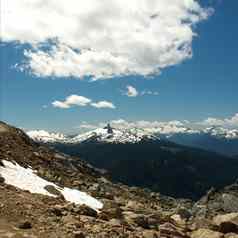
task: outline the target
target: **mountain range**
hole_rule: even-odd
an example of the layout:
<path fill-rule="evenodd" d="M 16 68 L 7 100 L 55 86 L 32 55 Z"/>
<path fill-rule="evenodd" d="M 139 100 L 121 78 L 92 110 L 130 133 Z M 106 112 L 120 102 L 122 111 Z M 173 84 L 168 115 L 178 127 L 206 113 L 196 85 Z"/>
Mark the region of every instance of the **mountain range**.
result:
<path fill-rule="evenodd" d="M 104 128 L 100 128 L 84 133 L 72 136 L 68 136 L 60 133 L 52 133 L 42 130 L 37 130 L 27 131 L 27 134 L 36 141 L 44 143 L 78 144 L 90 140 L 94 140 L 99 142 L 114 143 L 136 143 L 146 138 L 152 140 L 165 140 L 179 144 L 216 152 L 228 156 L 238 156 L 238 129 L 228 129 L 220 127 L 209 127 L 201 130 L 188 128 L 183 126 L 167 126 L 167 125 L 155 128 L 111 128 L 111 133 L 109 133 L 110 125 Z"/>
<path fill-rule="evenodd" d="M 237 179 L 238 163 L 237 159 L 214 152 L 194 147 L 191 142 L 190 146 L 181 145 L 184 141 L 179 144 L 175 142 L 175 138 L 179 139 L 183 135 L 187 138 L 197 135 L 210 137 L 225 141 L 232 140 L 236 141 L 236 136 L 226 138 L 230 133 L 223 134 L 219 133 L 214 135 L 215 128 L 202 132 L 198 132 L 187 128 L 183 133 L 170 134 L 160 133 L 156 131 L 135 128 L 129 129 L 115 129 L 108 125 L 104 128 L 101 128 L 71 137 L 67 137 L 60 134 L 52 134 L 45 132 L 32 131 L 27 134 L 39 143 L 48 145 L 64 153 L 84 159 L 96 167 L 106 170 L 113 181 L 123 183 L 132 186 L 138 186 L 151 189 L 170 196 L 197 199 L 211 187 L 219 188 L 231 183 Z"/>

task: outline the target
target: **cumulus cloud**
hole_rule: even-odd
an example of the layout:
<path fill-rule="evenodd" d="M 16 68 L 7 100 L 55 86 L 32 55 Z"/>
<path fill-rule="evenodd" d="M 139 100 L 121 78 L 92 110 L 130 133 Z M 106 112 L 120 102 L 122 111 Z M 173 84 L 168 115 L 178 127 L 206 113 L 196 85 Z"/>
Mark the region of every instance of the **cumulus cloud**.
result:
<path fill-rule="evenodd" d="M 65 109 L 69 108 L 73 105 L 68 105 L 64 102 L 59 101 L 56 101 L 52 102 L 52 104 L 53 106 L 58 108 Z"/>
<path fill-rule="evenodd" d="M 74 76 L 83 79 L 86 75 L 95 79 L 111 78 L 115 76 L 136 75 L 148 76 L 154 74 L 159 74 L 164 68 L 178 64 L 192 57 L 192 42 L 195 35 L 194 26 L 201 21 L 207 19 L 211 13 L 211 9 L 202 8 L 197 0 L 101 0 L 89 0 L 85 1 L 73 0 L 68 1 L 62 0 L 50 0 L 46 1 L 40 0 L 1 0 L 1 42 L 16 42 L 20 44 L 27 44 L 31 47 L 24 52 L 25 60 L 23 67 L 38 76 L 45 77 L 49 76 L 62 77 Z"/>
<path fill-rule="evenodd" d="M 210 117 L 201 122 L 200 124 L 206 126 L 216 126 L 233 127 L 238 127 L 238 113 L 235 114 L 235 115 L 229 118 L 225 118 L 223 119 Z"/>
<path fill-rule="evenodd" d="M 106 101 L 98 101 L 100 102 L 92 103 L 91 102 L 91 106 L 92 106 L 96 108 L 100 108 L 98 109 L 102 108 L 106 108 L 115 109 L 116 108 L 114 104 L 110 102 Z"/>
<path fill-rule="evenodd" d="M 77 95 L 71 95 L 67 97 L 66 98 L 64 101 L 59 101 L 57 100 L 53 102 L 52 103 L 53 106 L 58 108 L 65 109 L 72 108 L 70 107 L 77 106 L 90 106 L 98 108 L 109 108 L 113 109 L 116 108 L 111 102 L 105 101 L 101 101 L 94 103 L 93 104 L 92 100 L 86 97 Z"/>
<path fill-rule="evenodd" d="M 149 132 L 158 132 L 163 134 L 174 133 L 184 132 L 186 131 L 192 133 L 196 132 L 195 130 L 189 129 L 185 126 L 186 122 L 178 121 L 170 121 L 166 122 L 158 121 L 147 121 L 143 120 L 135 121 L 129 121 L 122 119 L 118 119 L 116 120 L 111 120 L 110 123 L 113 128 L 124 129 L 129 129 L 136 128 L 145 130 Z M 89 130 L 98 128 L 103 127 L 108 123 L 104 122 L 104 123 L 100 122 L 95 124 L 92 124 L 84 122 L 78 127 L 83 130 L 87 129 Z"/>
<path fill-rule="evenodd" d="M 130 85 L 129 85 L 126 87 L 127 89 L 126 95 L 129 97 L 137 97 L 139 93 L 138 92 L 136 88 Z"/>
<path fill-rule="evenodd" d="M 88 105 L 91 101 L 91 99 L 81 96 L 77 95 L 76 95 L 72 95 L 68 96 L 65 100 L 66 101 L 55 101 L 51 104 L 55 107 L 66 109 L 71 107 L 74 106 L 84 106 Z"/>
<path fill-rule="evenodd" d="M 164 121 L 155 120 L 153 121 L 142 120 L 134 121 L 129 121 L 121 118 L 116 120 L 111 120 L 110 123 L 113 128 L 124 129 L 130 129 L 134 128 L 143 129 L 149 132 L 157 132 L 162 134 L 183 133 L 183 132 L 190 133 L 199 133 L 200 129 L 204 129 L 204 127 L 219 126 L 224 129 L 221 131 L 228 131 L 232 128 L 235 130 L 238 126 L 238 113 L 237 113 L 229 118 L 222 119 L 216 118 L 208 118 L 200 122 L 195 121 L 193 122 L 187 120 L 179 121 L 180 120 Z M 92 123 L 83 122 L 78 128 L 85 130 L 89 130 L 103 127 L 109 122 L 101 122 L 92 124 Z M 234 130 L 230 130 L 231 133 Z"/>

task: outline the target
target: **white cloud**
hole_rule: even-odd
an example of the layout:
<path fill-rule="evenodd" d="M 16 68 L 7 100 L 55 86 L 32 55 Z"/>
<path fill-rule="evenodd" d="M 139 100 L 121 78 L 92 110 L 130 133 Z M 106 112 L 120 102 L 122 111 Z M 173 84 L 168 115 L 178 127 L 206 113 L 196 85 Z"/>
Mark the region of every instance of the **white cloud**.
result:
<path fill-rule="evenodd" d="M 55 101 L 51 104 L 55 107 L 66 109 L 71 107 L 74 106 L 84 106 L 88 105 L 91 101 L 91 99 L 81 96 L 77 95 L 76 95 L 72 95 L 68 96 L 65 100 L 66 101 Z"/>
<path fill-rule="evenodd" d="M 55 107 L 65 109 L 69 108 L 72 106 L 65 104 L 67 103 L 59 101 L 56 101 L 52 102 L 52 105 Z"/>
<path fill-rule="evenodd" d="M 127 89 L 126 95 L 129 97 L 137 97 L 139 93 L 138 92 L 136 88 L 130 85 L 129 85 L 126 87 Z"/>
<path fill-rule="evenodd" d="M 92 124 L 84 123 L 79 126 L 75 127 L 75 129 L 78 129 L 79 127 L 79 129 L 92 130 L 97 128 L 98 127 Z"/>
<path fill-rule="evenodd" d="M 136 128 L 144 129 L 148 131 L 157 131 L 164 134 L 184 132 L 191 133 L 197 133 L 200 129 L 204 129 L 204 127 L 213 126 L 221 126 L 224 130 L 233 128 L 234 129 L 238 128 L 238 113 L 237 113 L 229 118 L 220 119 L 218 118 L 213 118 L 211 117 L 206 119 L 201 122 L 193 122 L 186 120 L 181 121 L 177 120 L 167 121 L 160 121 L 156 120 L 152 121 L 143 120 L 133 121 L 128 121 L 122 118 L 115 120 L 111 120 L 110 123 L 112 127 L 117 128 L 123 129 L 123 128 L 127 129 Z M 101 122 L 92 124 L 85 122 L 79 126 L 82 129 L 93 129 L 105 126 L 108 122 Z"/>
<path fill-rule="evenodd" d="M 102 108 L 106 108 L 115 109 L 116 108 L 114 104 L 110 102 L 106 101 L 98 101 L 100 102 L 92 103 L 91 102 L 91 106 L 93 106 L 93 107 L 101 109 Z"/>
<path fill-rule="evenodd" d="M 122 119 L 119 119 L 115 120 L 111 120 L 110 123 L 112 127 L 117 128 L 124 128 L 128 129 L 135 128 L 145 129 L 149 130 L 150 129 L 155 130 L 156 128 L 161 131 L 161 128 L 163 128 L 163 130 L 170 131 L 183 131 L 185 130 L 184 123 L 180 121 L 170 121 L 166 122 L 158 121 L 147 121 L 143 120 L 135 121 L 129 121 Z M 106 122 L 102 123 L 102 122 L 94 124 L 92 124 L 84 122 L 80 126 L 81 129 L 94 129 L 99 127 L 103 127 L 107 124 Z"/>
<path fill-rule="evenodd" d="M 224 121 L 220 119 L 210 117 L 206 119 L 199 124 L 201 124 L 207 126 L 222 126 L 224 123 Z"/>
<path fill-rule="evenodd" d="M 79 0 L 50 0 L 46 1 L 40 0 L 1 0 L 1 40 L 5 42 L 16 42 L 20 44 L 28 43 L 33 47 L 25 52 L 25 62 L 24 67 L 29 69 L 33 74 L 43 77 L 47 76 L 64 77 L 72 76 L 80 78 L 90 76 L 96 79 L 110 78 L 115 76 L 136 75 L 148 76 L 152 74 L 159 74 L 162 69 L 179 63 L 192 57 L 192 41 L 195 34 L 193 26 L 205 19 L 212 13 L 211 9 L 203 9 L 196 0 L 139 0 L 89 0 L 85 1 Z M 48 42 L 54 38 L 54 44 L 49 48 Z"/>
<path fill-rule="evenodd" d="M 231 127 L 235 128 L 238 127 L 238 113 L 235 114 L 235 115 L 229 118 L 226 118 L 222 119 L 210 117 L 206 119 L 200 123 L 199 124 L 206 126 L 218 126 Z"/>
<path fill-rule="evenodd" d="M 115 105 L 110 102 L 106 101 L 92 102 L 92 100 L 86 97 L 77 95 L 71 95 L 67 97 L 66 98 L 64 101 L 57 101 L 59 100 L 52 102 L 52 104 L 53 106 L 58 108 L 65 109 L 71 108 L 73 106 L 90 106 L 98 108 L 109 108 L 114 109 L 116 108 Z"/>

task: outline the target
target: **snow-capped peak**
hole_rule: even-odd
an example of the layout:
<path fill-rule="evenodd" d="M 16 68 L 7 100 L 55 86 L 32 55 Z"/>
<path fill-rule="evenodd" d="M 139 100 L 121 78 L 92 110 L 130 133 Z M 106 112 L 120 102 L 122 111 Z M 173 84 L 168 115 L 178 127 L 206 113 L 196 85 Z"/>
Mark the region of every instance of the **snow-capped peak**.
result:
<path fill-rule="evenodd" d="M 27 132 L 28 136 L 32 138 L 34 140 L 40 142 L 45 142 L 43 143 L 52 142 L 62 141 L 66 140 L 66 138 L 63 134 L 59 133 L 50 133 L 44 130 L 32 130 L 34 131 L 29 131 Z"/>
<path fill-rule="evenodd" d="M 204 133 L 214 137 L 230 139 L 238 139 L 238 129 L 228 129 L 220 127 L 210 127 L 205 129 L 199 130 L 195 130 L 187 127 L 174 125 L 169 124 L 153 128 L 136 128 L 138 127 L 130 128 L 112 128 L 109 124 L 103 128 L 98 128 L 88 132 L 79 134 L 73 137 L 68 136 L 58 133 L 50 133 L 46 131 L 42 130 L 28 131 L 27 134 L 34 140 L 38 142 L 49 143 L 53 143 L 57 142 L 62 143 L 70 143 L 74 144 L 89 141 L 93 141 L 111 143 L 138 143 L 144 139 L 157 140 L 164 137 L 168 138 L 176 134 L 199 134 Z"/>
<path fill-rule="evenodd" d="M 234 139 L 238 138 L 238 130 L 236 129 L 229 129 L 221 127 L 215 126 L 213 127 L 209 127 L 205 129 L 204 130 L 203 132 L 211 135 L 215 137 L 217 137 L 229 139 Z"/>
<path fill-rule="evenodd" d="M 148 139 L 157 140 L 160 138 L 155 135 L 153 131 L 149 131 L 142 129 L 137 128 L 123 129 L 115 129 L 108 125 L 106 127 L 97 129 L 71 137 L 66 136 L 62 134 L 56 133 L 50 133 L 46 131 L 42 130 L 38 131 L 28 131 L 27 134 L 34 140 L 38 142 L 49 143 L 59 142 L 62 143 L 79 143 L 84 142 L 89 140 L 101 142 L 112 143 L 135 143 L 139 142 L 143 139 Z"/>
<path fill-rule="evenodd" d="M 139 142 L 144 139 L 151 139 L 155 140 L 160 138 L 154 135 L 150 132 L 146 132 L 145 130 L 136 128 L 128 129 L 114 129 L 110 127 L 110 125 L 106 126 L 108 127 L 103 128 L 99 128 L 89 132 L 83 134 L 79 134 L 79 135 L 71 139 L 71 143 L 78 143 L 83 142 L 89 140 L 95 140 L 100 142 L 115 143 L 135 143 Z"/>

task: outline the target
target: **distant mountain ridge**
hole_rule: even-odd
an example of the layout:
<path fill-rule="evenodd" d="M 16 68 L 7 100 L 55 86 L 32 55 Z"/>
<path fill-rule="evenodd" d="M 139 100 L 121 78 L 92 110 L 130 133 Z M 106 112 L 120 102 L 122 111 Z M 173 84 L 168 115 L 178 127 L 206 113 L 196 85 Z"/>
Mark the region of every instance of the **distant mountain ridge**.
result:
<path fill-rule="evenodd" d="M 211 127 L 200 130 L 196 130 L 182 126 L 171 125 L 154 128 L 113 128 L 108 124 L 105 128 L 100 128 L 73 136 L 68 136 L 58 133 L 51 133 L 41 130 L 28 131 L 27 134 L 35 141 L 43 143 L 51 143 L 74 144 L 83 143 L 91 141 L 106 143 L 137 143 L 143 140 L 167 140 L 179 144 L 187 146 L 195 147 L 216 152 L 224 155 L 233 156 L 238 154 L 238 129 L 228 129 L 220 127 Z"/>
<path fill-rule="evenodd" d="M 94 141 L 112 143 L 136 143 L 144 139 L 159 140 L 159 137 L 151 132 L 141 129 L 136 128 L 128 129 L 115 129 L 110 127 L 109 125 L 103 128 L 99 128 L 88 132 L 77 135 L 73 137 L 68 136 L 58 133 L 50 133 L 46 131 L 30 131 L 26 133 L 34 140 L 38 142 L 49 143 L 57 142 L 64 143 L 75 144 L 85 142 L 90 140 Z"/>

